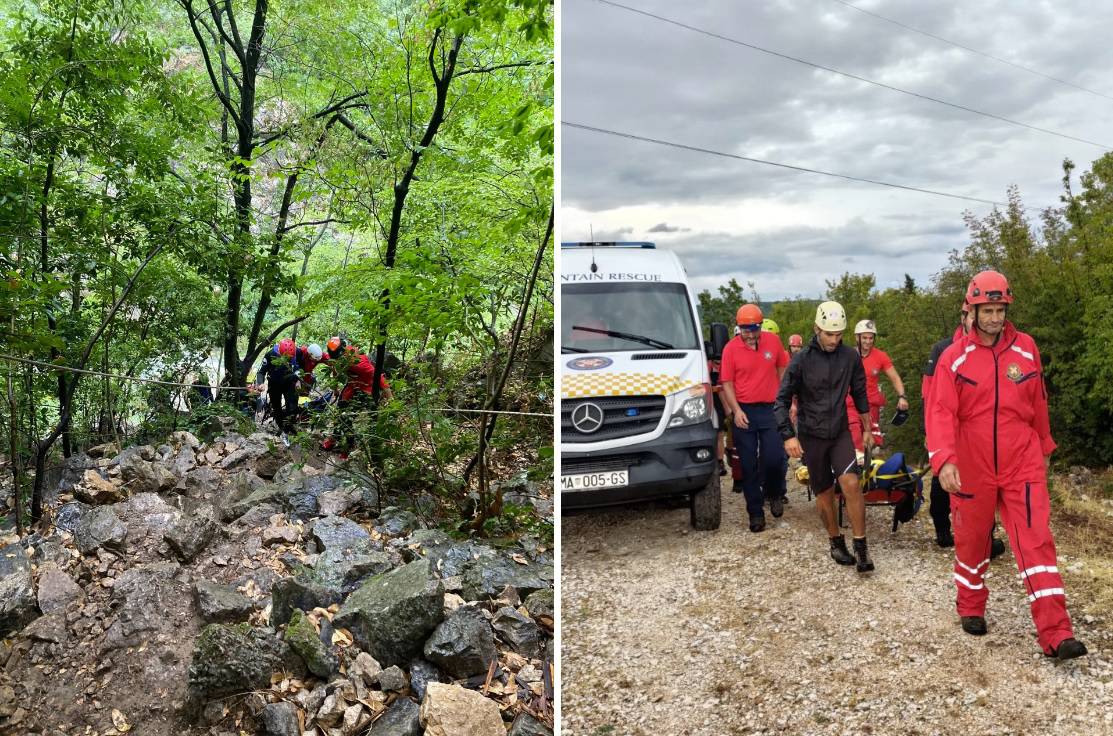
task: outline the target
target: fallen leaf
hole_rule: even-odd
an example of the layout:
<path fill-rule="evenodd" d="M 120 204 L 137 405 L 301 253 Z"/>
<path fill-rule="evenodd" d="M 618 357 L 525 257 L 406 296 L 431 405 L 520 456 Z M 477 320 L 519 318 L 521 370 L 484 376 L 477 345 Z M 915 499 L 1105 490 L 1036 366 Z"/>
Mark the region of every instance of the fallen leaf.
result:
<path fill-rule="evenodd" d="M 334 630 L 331 641 L 333 645 L 341 644 L 345 646 L 350 646 L 355 642 L 351 632 L 343 628 L 338 628 Z"/>
<path fill-rule="evenodd" d="M 518 554 L 512 554 L 511 559 L 520 564 L 524 565 L 528 565 L 529 563 L 528 559 L 523 556 L 524 555 Z"/>

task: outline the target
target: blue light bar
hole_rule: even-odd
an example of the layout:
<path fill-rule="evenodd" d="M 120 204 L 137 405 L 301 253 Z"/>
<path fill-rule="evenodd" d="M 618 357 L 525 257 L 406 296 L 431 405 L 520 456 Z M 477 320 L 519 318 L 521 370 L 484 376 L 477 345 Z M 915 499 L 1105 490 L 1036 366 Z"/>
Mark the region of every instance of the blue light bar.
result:
<path fill-rule="evenodd" d="M 644 241 L 627 241 L 623 242 L 613 241 L 605 242 L 562 242 L 560 247 L 565 248 L 598 247 L 611 247 L 630 248 L 655 249 L 655 243 Z"/>

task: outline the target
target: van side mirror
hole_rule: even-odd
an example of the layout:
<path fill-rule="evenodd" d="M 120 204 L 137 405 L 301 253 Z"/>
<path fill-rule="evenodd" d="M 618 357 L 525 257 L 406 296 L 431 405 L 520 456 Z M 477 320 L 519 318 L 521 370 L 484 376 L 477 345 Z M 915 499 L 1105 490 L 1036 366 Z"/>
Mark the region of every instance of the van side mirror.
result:
<path fill-rule="evenodd" d="M 720 323 L 712 323 L 710 327 L 711 339 L 711 353 L 710 357 L 713 359 L 721 359 L 722 353 L 730 338 L 728 327 L 724 324 Z"/>
<path fill-rule="evenodd" d="M 714 360 L 715 358 L 712 343 L 708 340 L 703 340 L 703 350 L 707 359 L 710 360 Z"/>

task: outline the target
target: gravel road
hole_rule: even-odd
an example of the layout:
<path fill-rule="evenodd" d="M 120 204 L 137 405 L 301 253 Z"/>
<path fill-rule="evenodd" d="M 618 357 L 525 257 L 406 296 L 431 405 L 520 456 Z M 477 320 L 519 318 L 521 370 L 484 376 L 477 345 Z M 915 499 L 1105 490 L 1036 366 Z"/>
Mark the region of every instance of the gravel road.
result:
<path fill-rule="evenodd" d="M 802 486 L 790 481 L 790 506 L 760 535 L 747 531 L 742 496 L 729 492 L 729 479 L 724 485 L 723 527 L 716 532 L 689 532 L 687 508 L 658 503 L 565 515 L 562 520 L 562 733 L 571 736 L 717 734 L 1113 734 L 1113 638 L 1106 622 L 1082 615 L 1081 602 L 1070 600 L 1070 560 L 1060 557 L 1077 634 L 1091 649 L 1088 657 L 1060 664 L 1042 656 L 1011 552 L 994 561 L 990 574 L 989 635 L 977 638 L 962 633 L 954 609 L 951 551 L 937 548 L 926 508 L 895 534 L 889 534 L 890 509 L 869 508 L 871 551 L 879 569 L 866 578 L 828 558 L 826 537 Z"/>

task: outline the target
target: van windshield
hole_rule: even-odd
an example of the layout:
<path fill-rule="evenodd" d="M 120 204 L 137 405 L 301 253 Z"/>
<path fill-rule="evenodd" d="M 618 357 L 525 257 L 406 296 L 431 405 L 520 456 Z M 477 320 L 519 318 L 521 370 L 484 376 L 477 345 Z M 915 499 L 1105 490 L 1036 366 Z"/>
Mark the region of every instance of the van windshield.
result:
<path fill-rule="evenodd" d="M 657 349 L 696 349 L 700 346 L 685 285 L 678 283 L 591 283 L 563 285 L 561 289 L 561 347 L 563 353 L 629 351 L 641 351 Z"/>

